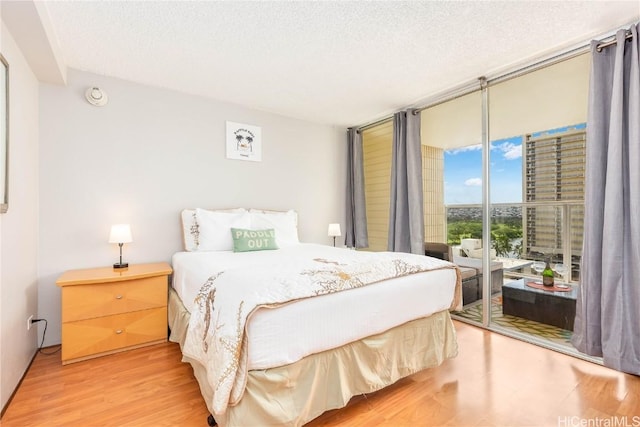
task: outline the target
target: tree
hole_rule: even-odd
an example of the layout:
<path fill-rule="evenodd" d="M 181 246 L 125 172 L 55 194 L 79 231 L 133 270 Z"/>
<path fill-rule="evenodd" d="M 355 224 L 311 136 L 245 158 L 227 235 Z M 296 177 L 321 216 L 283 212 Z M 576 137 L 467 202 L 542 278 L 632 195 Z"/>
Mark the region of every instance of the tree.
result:
<path fill-rule="evenodd" d="M 491 237 L 492 235 L 492 245 L 498 256 L 508 256 L 514 251 L 519 252 L 518 248 L 518 244 L 514 245 L 513 242 L 522 237 L 522 229 L 521 225 L 511 225 L 503 223 L 499 223 L 495 224 L 492 224 Z M 519 245 L 521 251 L 521 242 Z"/>
<path fill-rule="evenodd" d="M 448 223 L 448 245 L 458 245 L 461 243 L 461 239 L 466 238 L 473 238 L 482 239 L 482 223 L 479 221 L 457 221 Z"/>
<path fill-rule="evenodd" d="M 510 221 L 498 223 L 493 223 L 491 227 L 492 247 L 495 249 L 498 256 L 509 256 L 515 252 L 520 253 L 522 246 L 521 240 L 522 236 L 522 226 L 521 221 Z M 470 238 L 482 239 L 482 222 L 478 220 L 459 220 L 448 223 L 448 245 L 461 245 L 461 239 Z"/>

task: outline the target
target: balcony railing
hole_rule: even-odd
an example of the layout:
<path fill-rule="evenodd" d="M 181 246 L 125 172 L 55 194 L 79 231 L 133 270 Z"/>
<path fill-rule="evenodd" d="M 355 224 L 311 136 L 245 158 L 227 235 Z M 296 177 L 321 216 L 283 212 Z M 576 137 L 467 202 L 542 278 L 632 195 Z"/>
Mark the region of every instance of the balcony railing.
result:
<path fill-rule="evenodd" d="M 538 261 L 549 259 L 554 264 L 559 263 L 570 266 L 570 270 L 564 275 L 563 280 L 576 282 L 579 278 L 582 244 L 584 209 L 582 202 L 566 201 L 511 203 L 491 204 L 492 241 L 490 246 L 495 249 L 499 258 Z M 478 204 L 445 205 L 448 242 L 451 245 L 459 244 L 461 238 L 482 238 L 482 205 Z M 528 276 L 533 274 L 529 269 L 514 272 L 514 276 L 522 275 Z"/>

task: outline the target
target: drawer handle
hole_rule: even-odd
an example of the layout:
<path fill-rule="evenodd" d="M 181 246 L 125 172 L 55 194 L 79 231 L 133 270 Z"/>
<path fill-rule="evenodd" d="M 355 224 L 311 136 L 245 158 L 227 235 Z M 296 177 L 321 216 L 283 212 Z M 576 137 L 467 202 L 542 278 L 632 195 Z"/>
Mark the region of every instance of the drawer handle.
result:
<path fill-rule="evenodd" d="M 117 334 L 122 334 L 123 332 L 123 330 L 121 329 L 119 329 L 114 332 Z"/>
<path fill-rule="evenodd" d="M 123 295 L 119 294 L 114 297 L 119 300 L 123 298 Z"/>

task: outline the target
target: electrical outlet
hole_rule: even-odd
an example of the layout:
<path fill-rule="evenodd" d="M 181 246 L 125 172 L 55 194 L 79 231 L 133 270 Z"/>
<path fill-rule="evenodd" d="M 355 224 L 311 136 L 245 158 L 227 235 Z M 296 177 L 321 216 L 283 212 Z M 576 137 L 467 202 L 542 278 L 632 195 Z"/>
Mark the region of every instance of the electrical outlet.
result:
<path fill-rule="evenodd" d="M 27 330 L 30 330 L 32 326 L 32 321 L 34 316 L 32 315 L 30 315 L 27 320 Z"/>

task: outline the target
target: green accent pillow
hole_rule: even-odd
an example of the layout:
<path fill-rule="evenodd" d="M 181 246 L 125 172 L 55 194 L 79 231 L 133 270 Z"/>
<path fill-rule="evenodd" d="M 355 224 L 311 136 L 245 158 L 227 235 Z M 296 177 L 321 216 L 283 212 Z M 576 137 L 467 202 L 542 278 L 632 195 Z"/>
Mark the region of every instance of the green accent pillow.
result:
<path fill-rule="evenodd" d="M 233 243 L 233 252 L 240 252 L 278 249 L 275 236 L 275 230 L 273 229 L 254 230 L 246 229 L 231 228 Z"/>

